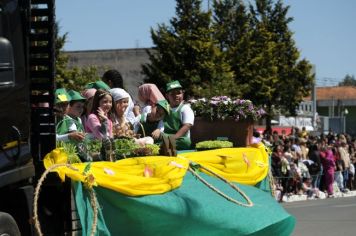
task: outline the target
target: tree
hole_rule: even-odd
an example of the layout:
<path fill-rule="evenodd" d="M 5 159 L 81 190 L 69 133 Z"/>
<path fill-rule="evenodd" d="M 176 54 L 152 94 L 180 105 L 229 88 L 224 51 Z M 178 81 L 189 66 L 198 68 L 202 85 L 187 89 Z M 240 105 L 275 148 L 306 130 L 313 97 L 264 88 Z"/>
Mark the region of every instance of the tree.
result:
<path fill-rule="evenodd" d="M 235 81 L 243 88 L 242 93 L 242 97 L 252 100 L 255 104 L 264 106 L 267 112 L 267 128 L 271 126 L 270 122 L 275 110 L 283 110 L 292 115 L 295 114 L 295 108 L 302 100 L 305 96 L 309 94 L 314 83 L 314 77 L 311 73 L 311 64 L 305 59 L 299 60 L 300 54 L 292 38 L 293 34 L 289 29 L 288 25 L 293 19 L 287 16 L 289 6 L 285 7 L 280 0 L 275 3 L 271 0 L 256 0 L 254 5 L 249 4 L 249 13 L 246 13 L 242 1 L 224 0 L 215 5 L 220 7 L 215 11 L 220 20 L 216 22 L 223 22 L 222 13 L 218 10 L 223 9 L 228 12 L 230 6 L 237 10 L 229 11 L 235 13 L 235 17 L 240 20 L 240 24 L 236 24 L 236 21 L 230 20 L 223 23 L 225 29 L 235 30 L 238 36 L 229 41 L 224 41 L 223 44 L 228 52 L 230 63 L 234 63 Z M 225 8 L 219 6 L 224 4 Z"/>
<path fill-rule="evenodd" d="M 179 80 L 183 85 L 186 90 L 186 95 L 198 97 L 205 96 L 210 97 L 216 95 L 228 95 L 232 96 L 238 94 L 239 90 L 236 86 L 233 79 L 233 73 L 229 64 L 226 62 L 224 54 L 217 45 L 217 41 L 213 37 L 213 29 L 211 25 L 211 11 L 203 12 L 201 9 L 201 0 L 177 0 L 176 11 L 176 16 L 170 20 L 170 26 L 163 24 L 158 25 L 158 30 L 151 29 L 151 35 L 155 48 L 155 52 L 147 51 L 151 62 L 142 66 L 142 70 L 146 78 L 144 82 L 150 82 L 155 83 L 162 89 L 167 82 L 174 80 Z"/>
<path fill-rule="evenodd" d="M 249 88 L 248 83 L 250 79 L 248 75 L 250 71 L 246 70 L 251 60 L 251 48 L 252 50 L 251 39 L 250 14 L 248 13 L 242 0 L 225 0 L 221 1 L 214 1 L 213 6 L 214 12 L 213 16 L 214 32 L 214 36 L 217 40 L 221 49 L 225 54 L 226 60 L 230 65 L 234 73 L 234 79 L 240 89 L 239 97 L 244 93 L 240 91 L 247 91 Z"/>
<path fill-rule="evenodd" d="M 338 86 L 356 86 L 356 80 L 354 75 L 351 75 L 347 74 L 342 81 L 338 83 Z"/>
<path fill-rule="evenodd" d="M 82 91 L 87 83 L 95 81 L 99 79 L 97 71 L 97 67 L 93 66 L 85 67 L 80 68 L 76 66 L 70 69 L 67 67 L 69 58 L 63 51 L 63 47 L 67 41 L 68 33 L 64 33 L 61 37 L 59 34 L 58 29 L 58 22 L 55 28 L 55 53 L 56 57 L 55 61 L 56 71 L 55 79 L 58 88 L 63 87 L 67 89 L 73 89 L 77 91 Z"/>

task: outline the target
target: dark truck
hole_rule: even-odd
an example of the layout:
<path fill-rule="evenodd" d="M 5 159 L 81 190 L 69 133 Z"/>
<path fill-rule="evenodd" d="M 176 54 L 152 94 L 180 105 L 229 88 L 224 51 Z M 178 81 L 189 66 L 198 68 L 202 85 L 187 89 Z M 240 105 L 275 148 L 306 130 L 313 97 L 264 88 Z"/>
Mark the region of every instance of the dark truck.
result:
<path fill-rule="evenodd" d="M 0 0 L 0 235 L 35 235 L 32 219 L 32 210 L 34 190 L 34 186 L 44 170 L 42 162 L 44 155 L 55 148 L 55 118 L 53 109 L 55 84 L 55 11 L 54 0 Z M 42 188 L 39 201 L 39 213 L 44 235 L 63 235 L 71 231 L 70 184 L 61 184 L 55 176 L 50 176 Z"/>

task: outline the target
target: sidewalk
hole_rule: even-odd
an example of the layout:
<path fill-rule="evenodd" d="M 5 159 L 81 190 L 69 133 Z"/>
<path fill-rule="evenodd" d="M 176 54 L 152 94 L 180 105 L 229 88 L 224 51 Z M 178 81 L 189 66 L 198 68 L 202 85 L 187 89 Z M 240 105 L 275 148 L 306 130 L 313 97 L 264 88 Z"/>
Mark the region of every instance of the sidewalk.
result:
<path fill-rule="evenodd" d="M 323 199 L 327 198 L 327 194 L 323 193 L 325 192 L 320 191 L 319 196 L 319 198 L 311 197 L 313 198 L 307 198 L 307 195 L 296 195 L 286 196 L 288 195 L 283 196 L 282 202 L 292 202 L 299 201 L 312 200 Z M 337 189 L 334 193 L 333 198 L 348 197 L 356 196 L 356 190 L 346 192 L 346 193 L 341 192 Z"/>

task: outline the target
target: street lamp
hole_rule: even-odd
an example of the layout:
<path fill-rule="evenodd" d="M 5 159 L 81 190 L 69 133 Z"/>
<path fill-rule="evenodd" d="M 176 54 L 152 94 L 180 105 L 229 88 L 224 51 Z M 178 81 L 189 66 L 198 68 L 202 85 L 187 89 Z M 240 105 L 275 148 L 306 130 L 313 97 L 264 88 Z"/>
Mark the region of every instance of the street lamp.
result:
<path fill-rule="evenodd" d="M 343 133 L 346 133 L 346 116 L 349 112 L 347 108 L 346 108 L 342 111 L 341 116 L 342 114 L 343 126 Z"/>

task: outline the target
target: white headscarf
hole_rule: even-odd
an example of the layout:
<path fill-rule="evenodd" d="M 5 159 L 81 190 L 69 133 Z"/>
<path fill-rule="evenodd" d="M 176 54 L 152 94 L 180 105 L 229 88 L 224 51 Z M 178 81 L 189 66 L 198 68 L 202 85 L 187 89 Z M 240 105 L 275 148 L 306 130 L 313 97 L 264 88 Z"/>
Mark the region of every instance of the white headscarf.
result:
<path fill-rule="evenodd" d="M 122 99 L 127 98 L 131 97 L 130 96 L 124 89 L 118 88 L 112 88 L 114 89 L 110 89 L 109 91 L 112 95 L 114 102 L 115 102 Z"/>

